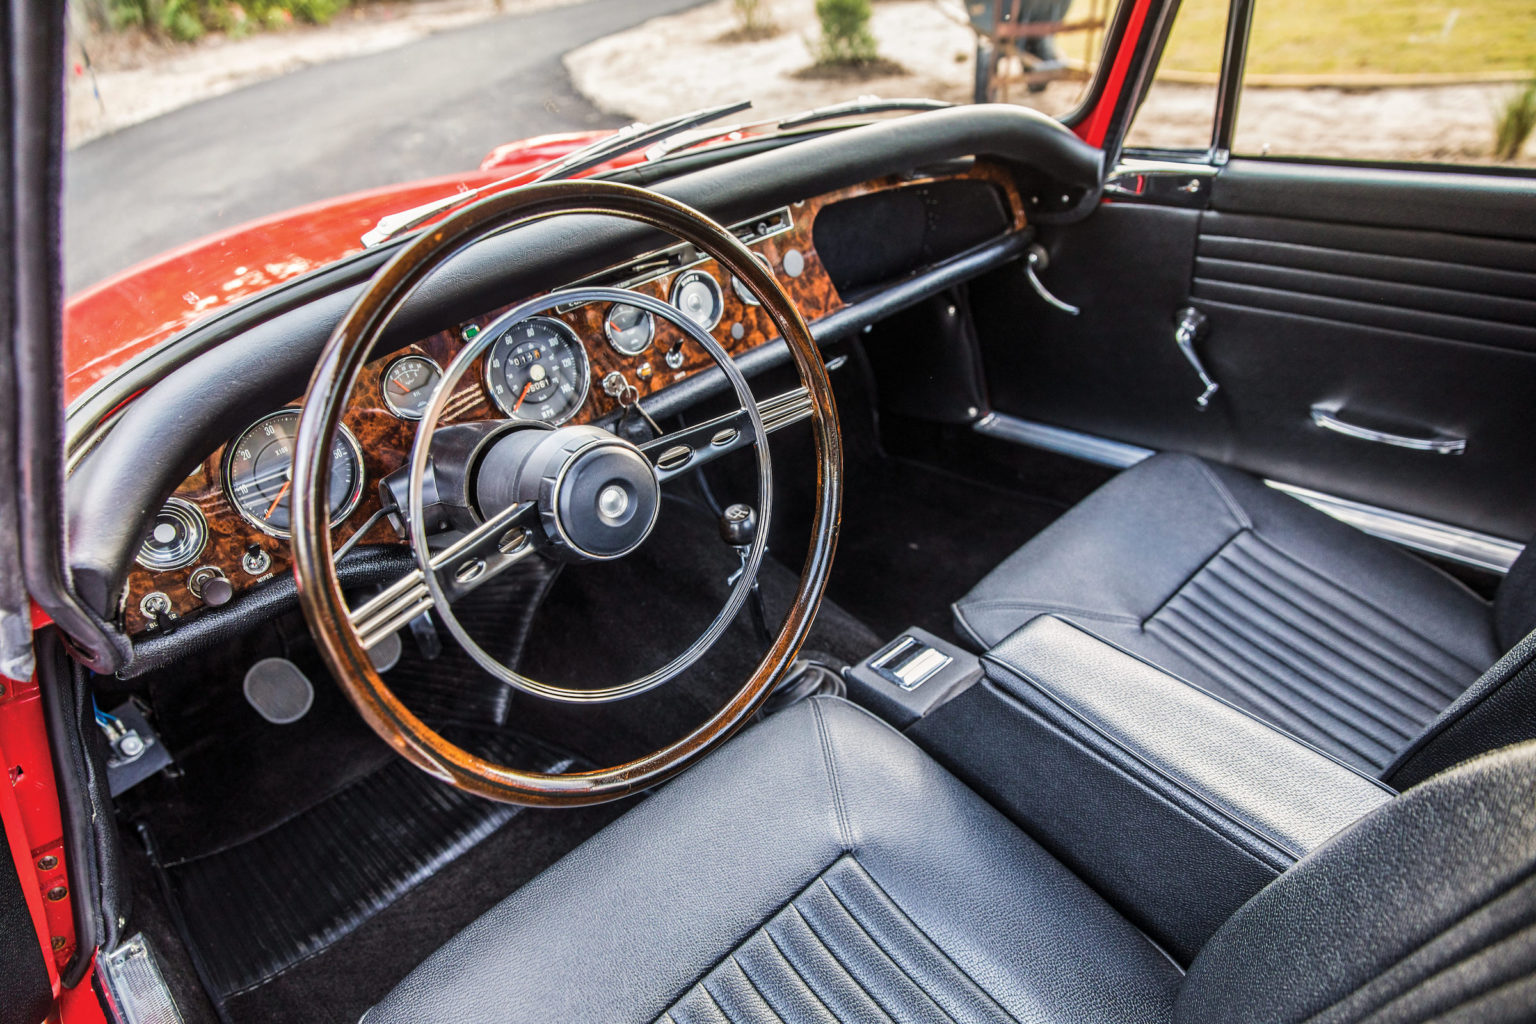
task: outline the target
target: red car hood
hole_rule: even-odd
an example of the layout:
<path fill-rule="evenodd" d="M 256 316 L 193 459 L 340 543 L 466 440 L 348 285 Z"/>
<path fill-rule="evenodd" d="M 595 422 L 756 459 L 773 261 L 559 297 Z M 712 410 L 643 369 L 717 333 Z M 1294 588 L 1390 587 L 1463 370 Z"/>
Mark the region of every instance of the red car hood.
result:
<path fill-rule="evenodd" d="M 64 355 L 66 402 L 71 402 L 116 368 L 219 309 L 363 249 L 360 237 L 385 215 L 423 204 L 457 190 L 471 189 L 514 176 L 569 152 L 608 132 L 585 132 L 542 136 L 498 147 L 474 171 L 360 192 L 294 209 L 207 237 L 148 260 L 73 296 L 65 307 Z M 604 167 L 622 166 L 645 159 L 634 153 Z"/>

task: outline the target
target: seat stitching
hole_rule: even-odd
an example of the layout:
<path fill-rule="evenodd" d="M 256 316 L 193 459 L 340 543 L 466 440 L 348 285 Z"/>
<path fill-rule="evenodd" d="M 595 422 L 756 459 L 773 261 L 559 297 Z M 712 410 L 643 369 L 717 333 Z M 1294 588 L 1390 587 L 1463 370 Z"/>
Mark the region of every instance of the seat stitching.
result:
<path fill-rule="evenodd" d="M 889 903 L 895 910 L 932 948 L 936 954 L 1004 1016 L 1015 1024 L 1019 1024 L 1018 1019 L 1004 1007 L 941 947 L 926 932 L 920 925 L 906 914 L 889 894 L 885 892 L 856 859 L 851 858 L 860 875 L 877 895 Z M 889 960 L 938 1006 L 940 1010 L 955 1019 L 921 983 L 908 971 L 893 959 L 872 935 L 864 921 L 824 877 L 823 881 L 828 891 L 852 921 Z"/>
<path fill-rule="evenodd" d="M 809 979 L 790 958 L 772 934 L 768 926 L 771 922 L 766 922 L 761 928 L 761 932 L 773 947 L 790 971 L 801 983 L 806 990 L 827 1012 L 832 1019 L 839 1020 L 839 1016 L 831 1008 L 823 997 L 812 985 Z"/>
<path fill-rule="evenodd" d="M 827 954 L 879 1012 L 894 1023 L 894 1015 L 864 984 L 849 968 L 847 964 L 823 939 L 797 905 L 792 903 L 789 908 L 805 926 L 807 931 L 812 938 Z M 944 1012 L 935 1002 L 934 1008 Z"/>
<path fill-rule="evenodd" d="M 1499 946 L 1524 936 L 1529 937 L 1536 927 L 1530 920 L 1523 926 L 1501 936 L 1493 942 L 1479 948 L 1470 950 L 1432 973 L 1424 976 L 1371 1009 L 1370 1016 L 1378 1017 L 1390 1008 L 1401 1003 L 1433 982 Z M 1435 1013 L 1435 1019 L 1443 1019 L 1456 1009 L 1486 997 L 1512 984 L 1531 979 L 1532 975 L 1527 971 L 1492 987 L 1474 988 L 1468 991 L 1455 1003 Z M 1359 986 L 1351 994 L 1358 992 L 1365 986 Z"/>
<path fill-rule="evenodd" d="M 1186 657 L 1198 664 L 1204 664 L 1206 672 L 1232 689 L 1247 692 L 1246 699 L 1261 705 L 1268 704 L 1291 716 L 1296 723 L 1282 727 L 1303 733 L 1308 727 L 1370 764 L 1380 767 L 1380 757 L 1369 753 L 1332 730 L 1321 728 L 1316 715 L 1294 701 L 1285 699 L 1286 694 L 1264 686 L 1260 680 L 1233 671 L 1215 659 L 1209 649 L 1213 646 L 1227 646 L 1194 623 L 1181 624 L 1170 620 L 1179 616 L 1176 610 L 1159 618 L 1158 623 L 1170 634 L 1163 639 L 1180 641 Z M 1312 710 L 1333 721 L 1335 725 L 1367 739 L 1371 739 L 1326 709 L 1319 707 Z M 1191 627 L 1207 637 L 1205 641 L 1185 634 Z M 1235 659 L 1241 660 L 1241 655 L 1230 651 Z M 1376 745 L 1385 748 L 1385 744 L 1371 740 Z M 1299 695 L 1307 703 L 1304 694 Z"/>
<path fill-rule="evenodd" d="M 1416 629 L 1384 610 L 1361 600 L 1359 604 L 1377 614 L 1400 630 L 1403 636 L 1392 638 L 1380 628 L 1362 619 L 1357 612 L 1352 612 L 1337 600 L 1313 591 L 1311 596 L 1338 616 L 1379 639 L 1386 650 L 1380 657 L 1395 664 L 1410 674 L 1418 675 L 1432 689 L 1444 696 L 1453 698 L 1456 694 L 1443 689 L 1445 679 L 1421 674 L 1411 661 L 1400 662 L 1392 658 L 1392 653 L 1405 646 L 1403 637 L 1422 642 L 1427 647 L 1457 665 L 1475 672 L 1481 671 L 1455 654 L 1423 636 L 1422 630 Z M 1354 597 L 1332 580 L 1291 557 L 1271 543 L 1261 538 L 1256 538 L 1271 552 L 1288 560 L 1303 572 L 1335 592 L 1349 598 Z M 1252 552 L 1243 552 L 1245 556 L 1252 559 L 1276 578 L 1302 589 L 1303 585 L 1290 578 L 1279 568 L 1263 565 Z M 1313 618 L 1325 624 L 1327 620 L 1313 614 Z M 1425 659 L 1419 658 L 1421 664 L 1426 664 Z"/>
<path fill-rule="evenodd" d="M 781 1022 L 785 1020 L 784 1016 L 769 998 L 767 994 L 746 969 L 745 963 L 739 958 L 739 949 L 730 953 L 729 960 L 735 965 L 749 985 L 763 1003 Z M 812 990 L 811 995 L 820 1004 L 820 998 Z M 835 1019 L 829 1008 L 827 1013 Z M 766 928 L 762 929 L 766 935 Z"/>
<path fill-rule="evenodd" d="M 1320 632 L 1312 632 L 1299 623 L 1288 622 L 1292 627 L 1328 649 L 1366 674 L 1389 686 L 1394 691 L 1425 707 L 1433 715 L 1439 711 L 1430 701 L 1408 689 L 1390 675 L 1366 664 L 1327 634 L 1332 634 L 1347 643 L 1349 638 L 1339 628 L 1282 593 L 1253 570 L 1234 561 L 1227 563 L 1232 571 L 1275 598 L 1304 619 L 1322 627 Z M 1407 661 L 1400 661 L 1392 656 L 1400 649 L 1400 642 L 1392 640 L 1367 624 L 1354 619 L 1341 610 L 1340 617 L 1349 618 L 1365 632 L 1372 633 L 1382 641 L 1387 650 L 1381 653 L 1366 652 L 1407 675 L 1414 677 L 1439 696 L 1447 696 L 1442 688 L 1443 681 L 1432 678 L 1423 662 L 1416 666 Z M 1363 645 L 1357 645 L 1356 650 L 1364 650 Z"/>
<path fill-rule="evenodd" d="M 1281 652 L 1264 651 L 1297 674 L 1311 681 L 1319 690 L 1327 693 L 1376 722 L 1383 728 L 1399 735 L 1405 741 L 1411 738 L 1423 727 L 1423 721 L 1410 728 L 1395 724 L 1383 716 L 1382 709 L 1392 706 L 1368 691 L 1328 672 L 1328 666 L 1278 633 L 1213 592 L 1204 584 L 1192 588 L 1202 591 L 1213 605 L 1250 627 L 1252 636 L 1248 642 L 1258 649 L 1264 649 L 1257 640 L 1267 640 L 1295 657 L 1286 659 Z M 1358 666 L 1364 673 L 1374 676 L 1368 669 Z M 1421 698 L 1414 698 L 1416 702 L 1422 703 Z"/>
<path fill-rule="evenodd" d="M 841 790 L 839 783 L 830 733 L 826 725 L 822 708 L 820 702 L 813 699 L 811 704 L 823 753 L 833 804 L 840 848 L 846 853 L 851 846 L 850 831 L 845 816 Z"/>
<path fill-rule="evenodd" d="M 706 983 L 708 975 L 698 981 L 694 987 L 719 1011 L 721 1017 L 730 1024 L 736 1024 L 736 1020 L 714 996 L 708 989 Z M 669 1009 L 668 1016 L 672 1013 Z"/>
<path fill-rule="evenodd" d="M 1505 684 L 1510 683 L 1536 660 L 1536 645 L 1517 663 L 1505 670 L 1498 682 L 1488 686 L 1451 717 L 1446 717 L 1446 712 L 1456 705 L 1454 700 L 1407 749 L 1400 753 L 1384 772 L 1384 777 L 1399 777 L 1410 765 L 1428 752 L 1434 741 L 1465 719 L 1502 691 Z M 1501 659 L 1487 671 L 1492 672 L 1505 658 Z M 1469 693 L 1481 680 L 1481 676 L 1468 689 Z"/>
<path fill-rule="evenodd" d="M 1384 618 L 1395 623 L 1408 635 L 1421 638 L 1426 644 L 1462 666 L 1476 672 L 1484 670 L 1454 652 L 1422 636 L 1422 632 L 1386 610 L 1367 605 Z M 1348 595 L 1347 591 L 1327 575 L 1311 567 L 1291 553 L 1284 550 L 1260 535 L 1254 535 L 1267 548 L 1283 559 L 1315 577 L 1336 591 Z M 1341 614 L 1354 620 L 1347 611 L 1340 609 Z"/>
<path fill-rule="evenodd" d="M 1163 611 L 1198 577 L 1233 544 L 1244 534 L 1241 530 L 1228 538 L 1197 567 L 1144 618 L 1138 621 L 1139 628 L 1145 631 L 1147 626 Z"/>
<path fill-rule="evenodd" d="M 1307 713 L 1324 715 L 1341 726 L 1366 738 L 1374 738 L 1321 701 L 1310 691 L 1297 685 L 1286 677 L 1269 669 L 1245 651 L 1196 619 L 1190 612 L 1206 611 L 1198 606 L 1190 609 L 1172 608 L 1158 621 L 1177 633 L 1180 625 L 1169 618 L 1182 620 L 1184 629 L 1197 632 L 1206 639 L 1205 647 L 1219 647 L 1236 662 L 1248 668 L 1252 674 L 1232 673 L 1233 677 L 1243 680 L 1277 704 L 1304 720 L 1311 721 Z M 1183 636 L 1187 643 L 1193 644 L 1212 666 L 1222 667 L 1212 652 L 1200 647 L 1195 637 Z M 1261 685 L 1266 679 L 1275 689 Z"/>

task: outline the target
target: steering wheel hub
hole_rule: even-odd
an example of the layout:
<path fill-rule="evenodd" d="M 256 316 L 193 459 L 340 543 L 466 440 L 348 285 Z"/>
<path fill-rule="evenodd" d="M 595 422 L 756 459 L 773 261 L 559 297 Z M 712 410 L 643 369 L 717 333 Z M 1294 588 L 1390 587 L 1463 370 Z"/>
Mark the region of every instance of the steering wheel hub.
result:
<path fill-rule="evenodd" d="M 660 510 L 660 483 L 653 465 L 634 445 L 602 429 L 587 425 L 552 430 L 528 429 L 513 431 L 497 440 L 483 458 L 476 477 L 475 494 L 481 513 L 488 518 L 514 504 L 537 502 L 547 543 L 545 553 L 569 560 L 613 560 L 634 551 L 648 537 Z"/>

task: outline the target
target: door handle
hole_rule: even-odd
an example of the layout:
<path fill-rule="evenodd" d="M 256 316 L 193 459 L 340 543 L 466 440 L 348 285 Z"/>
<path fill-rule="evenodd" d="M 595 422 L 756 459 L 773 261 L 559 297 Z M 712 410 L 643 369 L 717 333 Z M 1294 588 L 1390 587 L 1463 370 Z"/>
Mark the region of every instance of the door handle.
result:
<path fill-rule="evenodd" d="M 1316 426 L 1349 437 L 1411 450 L 1456 455 L 1465 454 L 1466 439 L 1449 436 L 1419 437 L 1391 433 L 1348 422 L 1338 417 L 1338 410 L 1322 405 L 1313 405 L 1310 411 L 1312 420 Z"/>

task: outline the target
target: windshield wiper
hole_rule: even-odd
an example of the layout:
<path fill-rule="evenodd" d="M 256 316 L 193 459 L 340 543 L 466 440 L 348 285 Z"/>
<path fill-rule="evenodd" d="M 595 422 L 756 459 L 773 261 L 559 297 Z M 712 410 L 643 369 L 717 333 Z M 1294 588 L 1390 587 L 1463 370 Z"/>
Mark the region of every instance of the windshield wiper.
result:
<path fill-rule="evenodd" d="M 739 101 L 687 113 L 650 124 L 635 123 L 537 167 L 476 188 L 454 193 L 418 206 L 382 217 L 361 239 L 365 246 L 375 246 L 483 193 L 496 190 L 516 182 L 524 184 L 576 176 L 626 154 L 654 146 L 675 135 L 750 108 L 751 101 Z"/>
<path fill-rule="evenodd" d="M 788 130 L 819 122 L 847 116 L 900 111 L 922 111 L 948 108 L 955 105 L 947 101 L 919 98 L 904 98 L 884 100 L 877 96 L 865 95 L 852 100 L 813 109 L 777 122 L 779 130 Z"/>
<path fill-rule="evenodd" d="M 770 127 L 777 131 L 785 131 L 837 118 L 865 114 L 903 111 L 916 112 L 946 108 L 955 104 L 944 101 L 919 98 L 909 98 L 886 100 L 874 95 L 864 95 L 855 100 L 813 109 L 782 119 L 771 118 L 724 127 L 677 133 L 651 147 L 646 153 L 648 160 L 654 161 L 678 151 L 688 149 L 713 140 L 732 137 L 739 133 Z"/>

